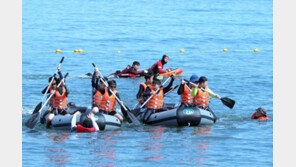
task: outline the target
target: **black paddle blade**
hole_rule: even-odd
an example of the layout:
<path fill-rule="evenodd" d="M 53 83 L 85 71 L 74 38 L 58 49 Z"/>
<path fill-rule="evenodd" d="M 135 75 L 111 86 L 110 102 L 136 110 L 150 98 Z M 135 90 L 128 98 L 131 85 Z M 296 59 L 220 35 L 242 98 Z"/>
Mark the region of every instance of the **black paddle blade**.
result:
<path fill-rule="evenodd" d="M 25 124 L 28 128 L 33 129 L 35 126 L 38 120 L 39 116 L 40 113 L 38 112 L 36 113 L 34 113 L 28 120 Z"/>
<path fill-rule="evenodd" d="M 39 116 L 39 110 L 40 110 L 42 106 L 42 102 L 40 102 L 35 108 L 33 112 L 31 117 L 29 118 L 25 124 L 28 128 L 33 129 L 35 126 L 38 120 Z"/>
<path fill-rule="evenodd" d="M 235 103 L 235 101 L 227 97 L 222 97 L 221 100 L 223 104 L 232 109 L 234 107 Z"/>
<path fill-rule="evenodd" d="M 142 124 L 140 122 L 136 117 L 130 110 L 131 109 L 127 108 L 128 112 L 127 110 L 127 115 L 130 120 L 132 123 L 133 124 L 138 125 Z"/>

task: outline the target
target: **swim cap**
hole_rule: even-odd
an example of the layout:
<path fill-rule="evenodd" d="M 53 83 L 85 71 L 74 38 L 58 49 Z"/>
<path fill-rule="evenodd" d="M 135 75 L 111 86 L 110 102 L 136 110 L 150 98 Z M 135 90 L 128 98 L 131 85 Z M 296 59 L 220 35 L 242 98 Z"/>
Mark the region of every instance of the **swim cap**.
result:
<path fill-rule="evenodd" d="M 199 81 L 199 77 L 197 75 L 193 74 L 190 78 L 190 82 L 198 82 Z"/>

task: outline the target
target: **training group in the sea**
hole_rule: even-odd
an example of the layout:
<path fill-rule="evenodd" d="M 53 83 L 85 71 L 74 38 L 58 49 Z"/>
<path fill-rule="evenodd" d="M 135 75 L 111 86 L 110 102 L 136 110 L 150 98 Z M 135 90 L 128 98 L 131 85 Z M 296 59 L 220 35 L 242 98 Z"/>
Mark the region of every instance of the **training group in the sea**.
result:
<path fill-rule="evenodd" d="M 221 97 L 208 88 L 207 83 L 207 78 L 203 76 L 192 75 L 189 80 L 181 79 L 181 85 L 172 86 L 176 76 L 184 71 L 180 68 L 174 70 L 170 68 L 164 70 L 164 66 L 169 60 L 169 56 L 163 55 L 162 59 L 158 61 L 148 69 L 138 71 L 140 64 L 138 61 L 134 61 L 132 66 L 127 66 L 124 70 L 115 72 L 106 77 L 102 75 L 98 67 L 93 62 L 94 70 L 93 74 L 89 73 L 86 75 L 91 77 L 92 92 L 92 102 L 91 106 L 85 107 L 77 106 L 73 103 L 68 101 L 69 90 L 66 85 L 66 80 L 68 73 L 63 77 L 60 67 L 64 59 L 64 56 L 61 60 L 54 75 L 49 78 L 48 84 L 42 92 L 43 96 L 42 100 L 35 108 L 32 114 L 25 124 L 30 129 L 34 128 L 38 121 L 42 124 L 45 124 L 46 128 L 65 129 L 75 132 L 93 132 L 103 130 L 112 130 L 121 127 L 122 122 L 126 121 L 131 124 L 138 125 L 142 124 L 152 125 L 175 126 L 195 126 L 207 124 L 214 124 L 217 118 L 209 106 L 210 97 L 217 98 L 226 106 L 232 109 L 234 107 L 235 101 L 227 97 Z M 135 99 L 139 103 L 131 110 L 125 105 L 117 90 L 117 85 L 116 81 L 110 79 L 118 77 L 124 78 L 137 77 L 145 78 L 145 82 L 140 82 L 139 89 Z M 163 98 L 178 88 L 177 92 L 180 96 L 181 102 L 175 104 L 165 102 Z M 251 119 L 267 120 L 266 110 L 260 106 L 252 116 Z M 116 111 L 116 101 L 121 107 L 121 114 Z M 158 76 L 169 76 L 163 83 Z M 46 96 L 47 97 L 44 103 L 43 102 Z M 167 86 L 164 85 L 169 82 Z"/>

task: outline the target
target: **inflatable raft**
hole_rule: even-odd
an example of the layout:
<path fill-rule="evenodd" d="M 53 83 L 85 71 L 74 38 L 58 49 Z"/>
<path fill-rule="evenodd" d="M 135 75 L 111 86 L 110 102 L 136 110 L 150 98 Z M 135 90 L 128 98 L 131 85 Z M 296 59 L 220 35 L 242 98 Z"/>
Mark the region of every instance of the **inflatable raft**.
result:
<path fill-rule="evenodd" d="M 117 129 L 121 127 L 121 122 L 116 117 L 100 113 L 98 113 L 94 116 L 100 130 L 112 130 Z M 71 130 L 71 121 L 73 117 L 73 115 L 55 115 L 55 116 L 52 121 L 51 127 L 55 129 L 70 130 Z M 80 111 L 82 113 L 76 117 L 76 123 L 82 124 L 82 123 L 86 117 L 91 111 L 91 107 L 69 107 L 68 111 L 66 111 L 70 114 L 74 114 L 76 111 Z M 47 109 L 43 109 L 41 114 L 42 114 L 48 109 L 45 107 Z M 48 113 L 45 117 L 47 120 L 47 118 L 49 114 Z"/>
<path fill-rule="evenodd" d="M 211 110 L 209 111 L 196 107 L 183 107 L 185 106 L 174 107 L 175 105 L 170 104 L 172 105 L 167 105 L 168 110 L 166 111 L 159 112 L 155 113 L 152 114 L 145 123 L 145 124 L 152 125 L 175 126 L 193 126 L 204 125 L 213 124 L 217 121 L 215 120 L 217 119 L 215 115 Z M 138 119 L 142 121 L 146 109 L 142 109 L 139 113 L 134 113 L 136 114 Z"/>
<path fill-rule="evenodd" d="M 117 73 L 113 73 L 108 76 L 108 78 L 129 78 L 142 77 L 139 75 L 137 75 L 129 73 L 120 74 L 120 71 L 115 72 Z M 176 76 L 177 75 L 178 75 L 182 73 L 184 71 L 180 68 L 173 70 L 169 72 L 161 74 L 158 75 L 161 76 L 171 76 L 174 72 Z M 89 73 L 85 75 L 91 76 L 93 76 Z"/>

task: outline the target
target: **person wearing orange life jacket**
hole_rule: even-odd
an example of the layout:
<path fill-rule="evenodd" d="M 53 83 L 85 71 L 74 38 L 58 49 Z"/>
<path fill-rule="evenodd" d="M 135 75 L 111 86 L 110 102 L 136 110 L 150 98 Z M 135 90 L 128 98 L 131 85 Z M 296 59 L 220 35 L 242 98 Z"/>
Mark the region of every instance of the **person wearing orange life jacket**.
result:
<path fill-rule="evenodd" d="M 264 107 L 259 107 L 258 109 L 257 107 L 255 114 L 254 112 L 251 118 L 252 119 L 265 120 L 269 120 L 268 116 L 266 114 L 266 109 L 262 108 Z"/>
<path fill-rule="evenodd" d="M 136 96 L 136 97 L 140 104 L 143 104 L 144 102 L 143 95 L 146 90 L 147 87 L 151 87 L 149 88 L 151 89 L 154 76 L 150 74 L 146 74 L 145 77 L 146 82 L 141 82 L 139 88 L 139 90 Z"/>
<path fill-rule="evenodd" d="M 160 80 L 156 79 L 153 80 L 152 87 L 147 87 L 146 90 L 143 95 L 145 100 L 149 98 L 152 94 L 153 95 L 151 99 L 148 101 L 147 106 L 147 110 L 143 113 L 141 115 L 142 121 L 145 123 L 153 113 L 167 110 L 167 109 L 164 105 L 163 95 L 169 91 L 174 81 L 175 76 L 173 75 L 172 74 L 170 84 L 164 88 L 162 87 L 161 82 Z M 158 90 L 160 87 L 160 90 L 156 92 L 157 88 Z"/>
<path fill-rule="evenodd" d="M 112 81 L 108 81 L 109 88 L 112 89 L 110 90 L 112 91 L 109 90 L 108 92 L 109 96 L 108 105 L 109 103 L 109 108 L 110 112 L 108 112 L 108 115 L 112 115 L 116 117 L 122 122 L 123 122 L 123 117 L 119 114 L 116 112 L 116 99 L 114 95 L 112 94 L 111 91 L 114 93 L 118 98 L 119 99 L 121 104 L 123 105 L 123 103 L 120 99 L 120 97 L 117 91 L 116 92 L 116 87 L 117 85 L 115 80 L 110 80 Z M 120 109 L 123 110 L 123 108 Z"/>
<path fill-rule="evenodd" d="M 186 84 L 184 80 L 182 80 L 180 85 L 178 91 L 177 90 L 178 95 L 181 95 L 181 106 L 185 105 L 187 107 L 195 106 L 194 99 L 194 97 L 190 94 L 192 94 L 192 90 L 194 86 L 193 85 L 188 83 Z M 192 83 L 198 84 L 199 77 L 195 74 L 190 77 L 190 82 L 194 82 Z"/>
<path fill-rule="evenodd" d="M 210 111 L 209 104 L 209 100 L 210 100 L 209 96 L 217 98 L 221 97 L 217 94 L 216 94 L 208 88 L 207 83 L 207 78 L 203 76 L 201 78 L 200 76 L 198 83 L 199 83 L 198 87 L 194 87 L 192 90 L 192 94 L 191 94 L 194 98 L 195 105 L 200 108 L 205 109 Z M 208 91 L 205 91 L 206 90 Z M 211 93 L 208 93 L 209 92 Z"/>
<path fill-rule="evenodd" d="M 45 94 L 48 87 L 49 87 L 49 89 L 47 93 L 48 94 L 49 94 L 47 98 L 49 97 L 52 92 L 53 94 L 53 92 L 56 88 L 57 84 L 56 84 L 57 82 L 57 78 L 53 76 L 49 78 L 49 81 L 48 86 L 46 86 L 42 92 L 42 94 Z M 45 118 L 44 118 L 52 109 L 54 98 L 55 97 L 51 97 L 51 98 L 48 103 L 49 107 L 47 111 L 45 111 L 43 115 L 40 117 L 40 121 L 43 125 L 45 121 Z M 60 66 L 57 67 L 59 68 L 57 68 L 60 81 L 62 78 L 63 80 L 63 76 L 60 70 Z M 52 79 L 53 77 L 53 80 L 51 84 L 50 83 Z"/>
<path fill-rule="evenodd" d="M 55 116 L 56 115 L 60 114 L 61 115 L 71 115 L 67 113 L 67 108 L 68 98 L 69 91 L 65 85 L 65 81 L 64 78 L 61 80 L 57 79 L 57 86 L 61 81 L 61 85 L 52 93 L 54 93 L 53 96 L 54 99 L 52 109 L 46 121 L 46 127 L 49 128 L 51 124 L 51 122 Z"/>

